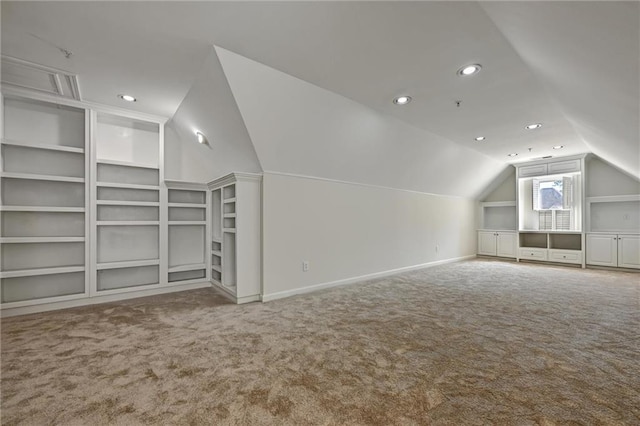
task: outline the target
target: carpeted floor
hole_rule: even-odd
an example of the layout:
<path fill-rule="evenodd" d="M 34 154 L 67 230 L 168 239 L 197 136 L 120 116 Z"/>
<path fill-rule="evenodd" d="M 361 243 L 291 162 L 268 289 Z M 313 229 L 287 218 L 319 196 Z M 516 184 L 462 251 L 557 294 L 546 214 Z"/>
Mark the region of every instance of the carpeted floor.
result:
<path fill-rule="evenodd" d="M 209 289 L 6 319 L 2 321 L 2 424 L 46 425 L 157 424 L 275 425 L 398 425 L 423 424 L 446 425 L 566 425 L 640 425 L 640 274 L 520 264 L 479 259 L 412 272 L 360 284 L 262 304 L 232 305 Z"/>

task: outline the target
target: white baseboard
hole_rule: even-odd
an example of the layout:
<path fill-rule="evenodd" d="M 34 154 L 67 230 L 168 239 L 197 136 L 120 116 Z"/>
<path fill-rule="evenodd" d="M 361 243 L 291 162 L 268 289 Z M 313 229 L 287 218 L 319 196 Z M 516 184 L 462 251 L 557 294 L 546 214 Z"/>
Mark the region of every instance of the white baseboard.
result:
<path fill-rule="evenodd" d="M 339 286 L 343 286 L 372 279 L 384 277 L 404 272 L 432 267 L 434 266 L 476 258 L 476 254 L 431 262 L 374 273 L 325 283 L 268 294 L 262 295 L 262 301 L 266 302 L 296 295 L 308 293 Z"/>
<path fill-rule="evenodd" d="M 162 294 L 202 288 L 211 287 L 210 281 L 201 281 L 187 284 L 182 283 L 172 286 L 115 294 L 75 299 L 71 300 L 20 307 L 3 309 L 0 313 L 2 318 L 8 317 L 49 311 L 97 304 Z"/>

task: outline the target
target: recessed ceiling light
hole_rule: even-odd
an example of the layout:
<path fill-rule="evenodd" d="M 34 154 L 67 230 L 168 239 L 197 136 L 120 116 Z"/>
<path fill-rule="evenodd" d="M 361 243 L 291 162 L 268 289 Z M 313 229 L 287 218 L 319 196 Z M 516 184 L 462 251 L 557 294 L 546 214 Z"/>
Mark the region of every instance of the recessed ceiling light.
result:
<path fill-rule="evenodd" d="M 480 137 L 476 137 L 475 140 L 478 141 L 484 141 L 485 139 L 485 137 L 483 136 L 478 136 Z"/>
<path fill-rule="evenodd" d="M 564 148 L 564 145 L 556 145 L 558 146 L 553 146 L 553 149 L 556 150 Z"/>
<path fill-rule="evenodd" d="M 539 123 L 534 123 L 526 126 L 524 127 L 528 130 L 530 130 L 539 129 L 543 125 Z"/>
<path fill-rule="evenodd" d="M 479 64 L 470 64 L 472 65 L 467 65 L 459 69 L 457 73 L 461 76 L 468 76 L 473 75 L 477 73 L 481 70 L 482 66 Z"/>
<path fill-rule="evenodd" d="M 510 157 L 514 157 L 518 155 L 517 153 L 511 153 L 507 155 Z"/>
<path fill-rule="evenodd" d="M 409 103 L 413 99 L 409 96 L 405 95 L 397 97 L 393 100 L 394 105 L 395 104 L 400 105 L 405 105 Z"/>
<path fill-rule="evenodd" d="M 130 95 L 124 94 L 119 94 L 118 96 L 119 98 L 128 102 L 136 102 L 136 98 Z"/>

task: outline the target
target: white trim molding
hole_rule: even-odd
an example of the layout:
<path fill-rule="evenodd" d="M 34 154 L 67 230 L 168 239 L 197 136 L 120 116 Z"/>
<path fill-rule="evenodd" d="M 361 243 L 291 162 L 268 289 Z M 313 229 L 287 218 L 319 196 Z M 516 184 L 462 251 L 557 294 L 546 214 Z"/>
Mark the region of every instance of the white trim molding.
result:
<path fill-rule="evenodd" d="M 410 271 L 433 267 L 439 265 L 458 262 L 478 257 L 474 254 L 465 256 L 441 260 L 379 272 L 330 282 L 322 283 L 304 287 L 268 294 L 263 294 L 262 301 L 266 302 L 284 298 L 296 295 L 304 294 L 326 289 L 358 283 L 373 279 L 380 278 Z"/>

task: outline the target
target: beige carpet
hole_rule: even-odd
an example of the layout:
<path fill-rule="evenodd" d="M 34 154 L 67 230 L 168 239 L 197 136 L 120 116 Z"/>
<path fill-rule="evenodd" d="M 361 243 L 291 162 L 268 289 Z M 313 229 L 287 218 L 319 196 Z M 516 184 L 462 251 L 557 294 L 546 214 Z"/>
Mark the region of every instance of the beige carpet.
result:
<path fill-rule="evenodd" d="M 640 274 L 623 273 L 476 260 L 431 268 L 356 285 L 262 304 L 233 306 L 209 289 L 7 319 L 2 321 L 2 424 L 47 425 L 153 424 L 278 425 L 392 425 L 397 424 L 472 425 L 476 424 L 535 425 L 573 424 L 594 425 L 640 425 Z"/>

